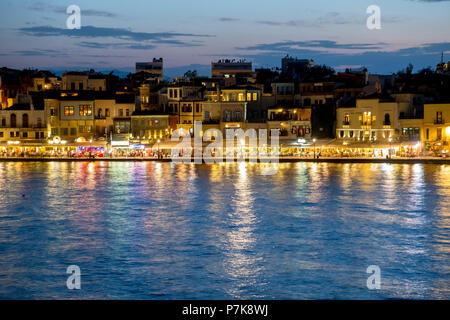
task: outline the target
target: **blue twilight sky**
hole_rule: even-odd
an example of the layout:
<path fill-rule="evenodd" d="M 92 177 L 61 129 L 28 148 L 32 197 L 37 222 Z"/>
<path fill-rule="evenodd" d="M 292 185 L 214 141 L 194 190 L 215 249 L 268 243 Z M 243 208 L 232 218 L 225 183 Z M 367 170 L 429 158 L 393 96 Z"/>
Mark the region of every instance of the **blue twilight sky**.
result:
<path fill-rule="evenodd" d="M 253 61 L 255 67 L 266 67 L 279 66 L 281 57 L 289 53 L 300 58 L 312 58 L 319 64 L 327 64 L 337 69 L 364 66 L 374 73 L 392 73 L 404 68 L 412 62 L 416 70 L 430 66 L 434 68 L 443 51 L 445 60 L 450 60 L 450 0 L 226 0 L 170 0 L 164 1 L 142 0 L 58 0 L 42 1 L 20 0 L 1 0 L 0 5 L 0 65 L 16 68 L 30 67 L 56 70 L 94 68 L 98 70 L 133 70 L 135 61 L 146 61 L 156 57 L 164 57 L 168 76 L 182 73 L 190 68 L 196 68 L 203 74 L 209 74 L 210 61 L 214 59 L 243 57 Z M 82 30 L 67 30 L 66 25 L 66 8 L 72 4 L 78 5 L 82 11 Z M 367 30 L 367 6 L 377 4 L 381 9 L 382 30 Z"/>

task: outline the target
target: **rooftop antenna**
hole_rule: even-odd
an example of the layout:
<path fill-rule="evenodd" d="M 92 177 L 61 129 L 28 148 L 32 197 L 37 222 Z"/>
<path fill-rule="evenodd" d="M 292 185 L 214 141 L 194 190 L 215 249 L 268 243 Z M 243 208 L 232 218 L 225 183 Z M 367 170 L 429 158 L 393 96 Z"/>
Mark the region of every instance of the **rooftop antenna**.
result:
<path fill-rule="evenodd" d="M 445 62 L 443 60 L 443 52 L 442 50 L 441 57 L 441 63 Z"/>

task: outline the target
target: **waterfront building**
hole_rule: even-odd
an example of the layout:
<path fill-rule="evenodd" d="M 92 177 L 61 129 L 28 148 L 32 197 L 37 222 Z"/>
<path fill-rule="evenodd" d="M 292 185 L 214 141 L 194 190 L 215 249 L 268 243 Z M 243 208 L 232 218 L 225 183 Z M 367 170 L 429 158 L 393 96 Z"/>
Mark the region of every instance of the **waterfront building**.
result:
<path fill-rule="evenodd" d="M 350 107 L 348 106 L 337 108 L 337 123 L 336 127 L 337 145 L 345 146 L 348 149 L 366 149 L 365 153 L 372 153 L 376 156 L 382 156 L 391 155 L 397 152 L 406 152 L 400 148 L 411 147 L 415 147 L 414 153 L 420 145 L 413 141 L 406 142 L 402 141 L 400 133 L 401 126 L 399 116 L 399 103 L 389 96 L 376 95 L 357 99 L 355 105 Z"/>
<path fill-rule="evenodd" d="M 174 130 L 174 129 L 171 125 L 171 118 L 169 114 L 163 114 L 155 112 L 149 111 L 136 111 L 131 117 L 131 139 L 133 143 L 140 144 L 152 144 L 159 140 L 162 141 L 169 139 Z"/>
<path fill-rule="evenodd" d="M 396 134 L 400 131 L 398 103 L 393 99 L 389 97 L 380 98 L 380 97 L 357 98 L 355 107 L 342 107 L 337 109 L 337 138 L 353 141 L 363 141 L 370 142 L 395 140 Z"/>
<path fill-rule="evenodd" d="M 270 107 L 268 113 L 267 128 L 269 131 L 275 129 L 279 131 L 280 140 L 284 140 L 288 139 L 297 141 L 299 139 L 311 139 L 311 108 L 303 108 L 296 106 L 284 106 L 282 107 Z"/>
<path fill-rule="evenodd" d="M 243 101 L 229 101 L 225 102 L 203 102 L 203 118 L 204 128 L 212 128 L 219 129 L 224 135 L 226 129 L 244 129 L 246 124 L 247 102 Z"/>
<path fill-rule="evenodd" d="M 442 153 L 449 154 L 450 150 L 450 103 L 432 103 L 424 105 L 423 136 L 423 140 L 425 149 L 432 152 L 437 155 Z"/>
<path fill-rule="evenodd" d="M 110 143 L 112 147 L 117 146 L 124 146 L 128 148 L 131 134 L 131 116 L 135 111 L 136 99 L 134 94 L 124 93 L 116 94 L 115 98 L 115 102 L 112 114 L 113 129 L 110 135 Z"/>
<path fill-rule="evenodd" d="M 188 131 L 192 127 L 194 120 L 202 120 L 202 111 L 201 111 L 203 99 L 203 91 L 202 87 L 189 84 L 180 84 L 167 85 L 167 105 L 166 112 L 178 116 L 178 123 L 179 125 L 188 127 Z"/>
<path fill-rule="evenodd" d="M 130 134 L 130 116 L 135 110 L 135 98 L 134 94 L 118 94 L 110 92 L 90 91 L 70 92 L 72 91 L 56 91 L 45 93 L 44 103 L 47 121 L 48 143 L 54 146 L 56 145 L 65 147 L 78 152 L 85 148 L 101 148 L 104 152 L 107 143 L 114 139 L 114 134 Z"/>
<path fill-rule="evenodd" d="M 47 134 L 45 111 L 42 104 L 37 104 L 29 103 L 27 104 L 16 104 L 6 109 L 0 110 L 0 151 L 2 155 L 18 156 L 21 154 L 35 154 L 42 150 L 45 145 Z"/>
<path fill-rule="evenodd" d="M 46 96 L 45 101 L 45 108 L 48 121 L 47 123 L 50 140 L 75 142 L 73 141 L 90 141 L 94 139 L 95 130 L 94 129 L 94 102 L 95 98 L 91 92 L 77 93 L 61 92 L 55 92 Z"/>
<path fill-rule="evenodd" d="M 181 100 L 180 99 L 179 117 L 179 121 L 177 127 L 182 129 L 187 130 L 192 134 L 193 132 L 193 128 L 195 121 L 203 121 L 203 112 L 202 110 L 203 100 L 195 97 L 188 97 Z"/>

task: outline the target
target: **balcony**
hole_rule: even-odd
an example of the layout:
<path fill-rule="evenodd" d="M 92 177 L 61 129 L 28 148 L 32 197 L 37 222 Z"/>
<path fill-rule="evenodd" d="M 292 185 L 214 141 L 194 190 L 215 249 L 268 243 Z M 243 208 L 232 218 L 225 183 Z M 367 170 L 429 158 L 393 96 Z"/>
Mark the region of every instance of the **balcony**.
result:
<path fill-rule="evenodd" d="M 271 114 L 269 121 L 289 121 L 293 119 L 292 115 L 290 114 Z"/>
<path fill-rule="evenodd" d="M 220 122 L 220 120 L 217 120 L 210 119 L 206 120 L 204 120 L 203 119 L 202 124 L 219 124 Z"/>
<path fill-rule="evenodd" d="M 446 122 L 442 119 L 435 119 L 434 122 L 434 124 L 443 124 Z"/>
<path fill-rule="evenodd" d="M 349 126 L 350 125 L 350 121 L 346 121 L 344 120 L 342 124 L 344 125 L 342 126 Z"/>

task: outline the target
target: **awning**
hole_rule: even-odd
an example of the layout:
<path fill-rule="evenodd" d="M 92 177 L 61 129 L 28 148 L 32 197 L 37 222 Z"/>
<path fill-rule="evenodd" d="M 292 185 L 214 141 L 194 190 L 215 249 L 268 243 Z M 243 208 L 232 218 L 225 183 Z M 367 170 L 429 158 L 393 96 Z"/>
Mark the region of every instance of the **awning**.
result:
<path fill-rule="evenodd" d="M 372 142 L 362 141 L 356 141 L 336 140 L 329 146 L 337 147 L 350 148 L 371 149 L 369 148 L 380 149 L 396 148 L 403 147 L 412 147 L 416 145 L 421 142 L 415 141 L 400 141 L 402 142 L 396 141 L 391 143 L 384 141 L 376 141 Z"/>

